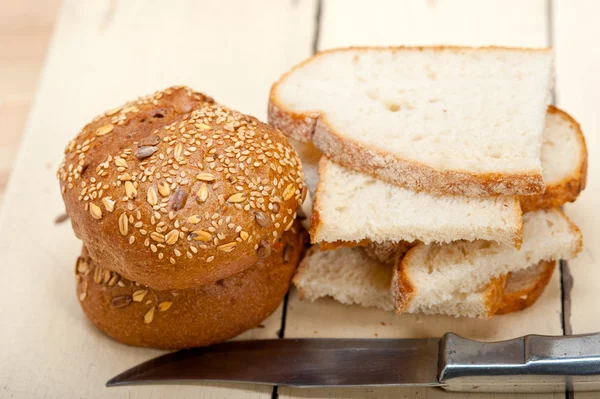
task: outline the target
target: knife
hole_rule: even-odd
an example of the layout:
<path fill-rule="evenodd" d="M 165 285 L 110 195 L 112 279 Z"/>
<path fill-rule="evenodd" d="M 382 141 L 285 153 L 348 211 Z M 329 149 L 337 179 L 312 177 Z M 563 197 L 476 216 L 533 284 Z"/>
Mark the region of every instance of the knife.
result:
<path fill-rule="evenodd" d="M 202 382 L 232 382 L 301 387 L 439 387 L 451 391 L 506 392 L 552 392 L 600 390 L 600 333 L 586 335 L 558 336 L 530 335 L 500 342 L 482 342 L 466 339 L 448 332 L 442 338 L 410 339 L 292 339 L 236 341 L 206 347 L 183 350 L 164 355 L 136 366 L 109 380 L 107 386 L 174 383 L 187 384 Z"/>

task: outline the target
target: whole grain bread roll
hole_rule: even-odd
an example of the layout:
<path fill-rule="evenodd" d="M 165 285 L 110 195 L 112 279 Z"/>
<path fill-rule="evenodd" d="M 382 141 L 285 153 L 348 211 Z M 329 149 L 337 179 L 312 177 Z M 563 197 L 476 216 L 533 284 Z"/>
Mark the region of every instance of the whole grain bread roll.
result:
<path fill-rule="evenodd" d="M 271 253 L 273 245 L 294 222 L 298 205 L 306 195 L 302 168 L 296 153 L 281 133 L 256 119 L 215 103 L 213 99 L 184 87 L 173 87 L 106 112 L 87 125 L 65 148 L 65 158 L 58 171 L 63 198 L 74 229 L 96 263 L 129 279 L 158 290 L 190 288 L 226 278 L 251 266 Z"/>
<path fill-rule="evenodd" d="M 91 259 L 85 247 L 77 261 L 75 271 L 78 298 L 85 314 L 98 328 L 116 340 L 129 345 L 173 349 L 203 346 L 227 340 L 257 325 L 276 309 L 288 290 L 292 276 L 299 261 L 306 235 L 300 232 L 300 226 L 296 225 L 276 240 L 270 255 L 242 272 L 227 278 L 197 288 L 158 291 L 135 283 L 100 266 Z"/>

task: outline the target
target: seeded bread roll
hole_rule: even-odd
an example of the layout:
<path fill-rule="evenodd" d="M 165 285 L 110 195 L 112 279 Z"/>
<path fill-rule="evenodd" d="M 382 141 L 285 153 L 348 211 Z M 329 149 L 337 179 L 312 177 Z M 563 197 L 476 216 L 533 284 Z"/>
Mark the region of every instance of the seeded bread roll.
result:
<path fill-rule="evenodd" d="M 189 288 L 217 281 L 244 270 L 270 254 L 272 245 L 294 222 L 297 207 L 306 194 L 302 169 L 297 155 L 281 133 L 256 119 L 215 103 L 213 99 L 184 87 L 173 87 L 106 112 L 87 125 L 68 145 L 58 173 L 64 201 L 74 229 L 96 263 L 129 279 L 159 290 Z"/>
<path fill-rule="evenodd" d="M 224 341 L 256 326 L 275 310 L 287 292 L 302 251 L 305 234 L 301 233 L 299 223 L 275 241 L 269 256 L 242 272 L 222 280 L 195 288 L 159 291 L 137 284 L 99 266 L 92 260 L 84 247 L 82 256 L 78 258 L 75 270 L 78 297 L 82 308 L 87 316 L 97 327 L 116 340 L 129 345 L 173 349 L 202 346 Z"/>

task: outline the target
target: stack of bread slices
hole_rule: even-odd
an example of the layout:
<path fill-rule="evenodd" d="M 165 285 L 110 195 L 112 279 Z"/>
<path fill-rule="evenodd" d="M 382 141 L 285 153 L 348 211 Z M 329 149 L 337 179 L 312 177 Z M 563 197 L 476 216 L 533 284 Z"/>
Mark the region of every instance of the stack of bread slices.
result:
<path fill-rule="evenodd" d="M 304 203 L 308 217 L 312 246 L 293 280 L 302 297 L 312 300 L 329 296 L 340 302 L 406 313 L 442 314 L 483 318 L 524 309 L 537 300 L 547 284 L 559 259 L 573 259 L 582 249 L 582 234 L 558 207 L 575 200 L 585 186 L 587 163 L 586 143 L 578 124 L 571 116 L 549 104 L 553 74 L 551 49 L 429 47 L 353 48 L 331 50 L 317 54 L 289 71 L 271 89 L 268 121 L 291 139 L 301 158 L 313 200 Z"/>

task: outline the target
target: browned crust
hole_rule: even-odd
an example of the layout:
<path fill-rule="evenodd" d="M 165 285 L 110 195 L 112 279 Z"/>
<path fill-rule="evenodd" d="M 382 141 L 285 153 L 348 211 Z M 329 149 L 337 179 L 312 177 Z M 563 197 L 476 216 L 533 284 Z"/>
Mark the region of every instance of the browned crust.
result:
<path fill-rule="evenodd" d="M 547 185 L 546 190 L 543 194 L 519 197 L 523 211 L 526 212 L 542 209 L 547 209 L 561 206 L 568 202 L 574 202 L 586 186 L 588 163 L 588 153 L 585 138 L 578 122 L 571 116 L 567 113 L 553 106 L 549 106 L 548 113 L 557 114 L 568 121 L 575 132 L 580 145 L 580 163 L 574 173 L 559 182 Z"/>
<path fill-rule="evenodd" d="M 506 274 L 493 278 L 488 285 L 484 293 L 484 306 L 487 312 L 483 317 L 488 319 L 495 315 L 497 311 L 502 305 L 506 287 L 509 280 L 510 274 Z"/>
<path fill-rule="evenodd" d="M 312 244 L 318 243 L 314 240 L 317 235 L 318 231 L 321 227 L 322 220 L 320 212 L 320 196 L 316 194 L 323 191 L 323 180 L 319 179 L 315 193 L 313 201 L 313 207 L 311 219 L 309 232 Z M 326 161 L 325 157 L 321 157 L 318 167 L 320 177 L 323 174 L 326 167 Z"/>
<path fill-rule="evenodd" d="M 271 88 L 269 103 L 269 123 L 283 131 L 287 135 L 301 141 L 312 141 L 326 156 L 349 168 L 364 172 L 396 185 L 419 191 L 428 191 L 433 193 L 463 195 L 474 197 L 482 197 L 498 195 L 530 195 L 543 193 L 545 188 L 541 171 L 532 171 L 528 173 L 479 173 L 457 170 L 439 170 L 419 162 L 405 159 L 343 137 L 331 127 L 324 116 L 317 111 L 298 114 L 279 102 L 277 94 L 278 86 L 293 72 L 315 58 L 331 52 L 351 50 L 386 50 L 399 51 L 405 49 L 427 50 L 432 49 L 461 51 L 474 49 L 470 47 L 436 46 L 423 46 L 421 47 L 354 47 L 328 50 L 317 54 L 297 65 L 285 74 Z M 514 50 L 548 52 L 552 49 L 518 49 Z M 482 47 L 478 49 L 495 50 L 508 49 L 504 47 Z"/>
<path fill-rule="evenodd" d="M 544 266 L 543 272 L 539 276 L 537 281 L 526 289 L 524 290 L 512 291 L 505 291 L 500 305 L 495 314 L 500 315 L 524 310 L 534 304 L 544 291 L 550 280 L 554 271 L 556 262 L 554 261 L 541 262 Z"/>
<path fill-rule="evenodd" d="M 409 250 L 403 257 L 399 256 L 396 259 L 392 276 L 392 282 L 391 287 L 395 310 L 397 314 L 403 313 L 412 299 L 415 297 L 417 289 L 406 270 L 406 264 L 410 263 L 411 259 L 414 254 L 414 250 Z"/>
<path fill-rule="evenodd" d="M 283 134 L 256 119 L 215 103 L 213 99 L 186 87 L 172 87 L 102 114 L 87 125 L 68 145 L 58 174 L 64 202 L 76 235 L 82 240 L 94 261 L 129 279 L 156 289 L 185 289 L 213 282 L 240 272 L 256 263 L 259 258 L 258 249 L 272 245 L 291 224 L 304 191 L 304 179 L 299 158 Z M 155 147 L 155 152 L 146 157 L 136 155 L 141 147 Z M 206 181 L 196 176 L 208 171 L 213 180 Z M 211 236 L 204 241 L 196 235 L 197 230 Z M 208 187 L 207 198 L 200 199 L 200 189 Z M 136 194 L 126 192 L 128 182 L 136 189 Z M 107 209 L 104 200 L 114 201 L 112 210 Z M 245 196 L 240 200 L 228 201 L 237 194 Z M 156 139 L 153 145 L 142 144 L 150 138 Z M 256 211 L 263 215 L 259 224 Z M 97 133 L 108 126 L 105 134 Z M 169 233 L 174 240 L 167 242 Z"/>
<path fill-rule="evenodd" d="M 364 239 L 359 241 L 349 241 L 337 240 L 333 242 L 319 242 L 319 248 L 322 250 L 334 250 L 340 248 L 364 247 L 370 244 L 372 242 L 368 239 Z"/>
<path fill-rule="evenodd" d="M 115 278 L 115 282 L 109 283 L 105 278 L 98 284 L 94 279 L 98 267 L 89 256 L 84 248 L 81 259 L 87 263 L 89 270 L 78 272 L 76 266 L 77 293 L 82 308 L 88 318 L 101 330 L 116 340 L 129 345 L 171 349 L 203 346 L 227 340 L 251 328 L 255 327 L 278 307 L 286 293 L 303 249 L 303 235 L 288 230 L 274 247 L 272 254 L 241 273 L 222 280 L 199 287 L 180 290 L 170 290 L 160 291 L 136 284 L 105 269 L 98 270 L 108 273 L 107 277 Z M 133 292 L 146 290 L 141 301 L 133 301 Z M 153 312 L 150 322 L 146 324 L 148 312 Z M 161 310 L 170 301 L 170 308 Z M 120 300 L 123 307 L 114 306 Z"/>

